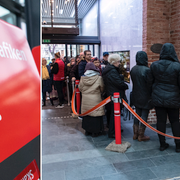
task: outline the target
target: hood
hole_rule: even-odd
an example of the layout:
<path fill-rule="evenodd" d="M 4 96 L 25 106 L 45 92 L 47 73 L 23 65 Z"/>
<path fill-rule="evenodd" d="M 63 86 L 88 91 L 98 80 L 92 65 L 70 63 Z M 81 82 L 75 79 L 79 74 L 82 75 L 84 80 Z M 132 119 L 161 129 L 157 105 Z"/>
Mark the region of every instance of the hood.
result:
<path fill-rule="evenodd" d="M 114 65 L 108 64 L 103 71 L 102 75 L 106 75 L 108 73 L 112 70 L 114 69 L 118 70 L 120 68 L 116 68 Z"/>
<path fill-rule="evenodd" d="M 147 53 L 143 51 L 138 51 L 136 55 L 136 63 L 137 65 L 141 65 L 148 66 L 148 60 Z"/>
<path fill-rule="evenodd" d="M 174 44 L 169 43 L 165 43 L 162 48 L 160 54 L 160 60 L 168 60 L 175 61 L 179 62 L 175 49 L 173 45 Z"/>
<path fill-rule="evenodd" d="M 96 82 L 99 77 L 99 75 L 94 75 L 96 76 L 87 77 L 89 76 L 82 76 L 82 78 L 84 85 L 88 86 L 92 86 L 95 82 L 96 84 Z"/>

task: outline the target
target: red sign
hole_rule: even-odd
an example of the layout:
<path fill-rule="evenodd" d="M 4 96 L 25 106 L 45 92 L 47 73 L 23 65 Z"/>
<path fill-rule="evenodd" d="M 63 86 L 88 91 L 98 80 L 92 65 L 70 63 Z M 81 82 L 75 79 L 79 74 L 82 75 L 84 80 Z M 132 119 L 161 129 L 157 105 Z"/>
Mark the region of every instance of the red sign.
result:
<path fill-rule="evenodd" d="M 21 148 L 40 134 L 40 77 L 34 60 L 32 54 L 25 36 L 22 30 L 1 20 L 0 21 L 0 31 L 1 29 L 0 38 L 0 153 L 0 162 L 4 161 L 7 158 Z"/>
<path fill-rule="evenodd" d="M 35 160 L 33 160 L 21 173 L 13 180 L 38 180 L 40 178 L 40 174 L 39 169 Z"/>
<path fill-rule="evenodd" d="M 37 46 L 33 48 L 32 51 L 32 52 L 36 65 L 38 69 L 40 75 L 40 66 L 41 68 L 40 61 L 41 63 L 40 58 L 41 46 Z"/>

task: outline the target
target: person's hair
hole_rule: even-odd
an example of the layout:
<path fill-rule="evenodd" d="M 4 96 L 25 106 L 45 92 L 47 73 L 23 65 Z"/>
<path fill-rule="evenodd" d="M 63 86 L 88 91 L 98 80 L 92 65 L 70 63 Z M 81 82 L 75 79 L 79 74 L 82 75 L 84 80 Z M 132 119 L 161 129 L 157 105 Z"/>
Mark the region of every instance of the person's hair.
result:
<path fill-rule="evenodd" d="M 92 52 L 89 50 L 85 50 L 84 53 L 84 55 L 85 57 L 87 52 Z"/>
<path fill-rule="evenodd" d="M 53 60 L 55 60 L 55 58 L 50 59 Z"/>
<path fill-rule="evenodd" d="M 75 59 L 79 58 L 79 55 L 76 55 Z"/>
<path fill-rule="evenodd" d="M 92 60 L 92 62 L 96 61 L 100 61 L 99 62 L 101 61 L 96 57 L 93 57 Z"/>
<path fill-rule="evenodd" d="M 58 53 L 55 53 L 55 56 L 58 58 L 60 58 L 60 52 L 56 52 Z"/>
<path fill-rule="evenodd" d="M 70 60 L 71 61 L 76 59 L 74 58 L 73 56 Z"/>
<path fill-rule="evenodd" d="M 120 61 L 120 55 L 118 54 L 111 54 L 110 56 L 109 54 L 108 61 L 111 65 L 118 61 Z"/>

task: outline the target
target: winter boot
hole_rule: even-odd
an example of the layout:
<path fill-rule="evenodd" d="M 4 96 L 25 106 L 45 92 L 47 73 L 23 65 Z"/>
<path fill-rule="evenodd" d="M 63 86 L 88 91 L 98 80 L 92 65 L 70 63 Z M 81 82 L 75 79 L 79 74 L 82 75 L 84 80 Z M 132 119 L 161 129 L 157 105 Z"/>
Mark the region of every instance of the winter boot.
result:
<path fill-rule="evenodd" d="M 160 151 L 163 151 L 169 147 L 169 144 L 165 142 L 160 142 Z"/>
<path fill-rule="evenodd" d="M 43 101 L 43 103 L 42 107 L 46 106 L 46 101 Z"/>
<path fill-rule="evenodd" d="M 138 124 L 134 124 L 133 126 L 133 130 L 134 134 L 133 139 L 134 140 L 138 139 L 139 127 L 139 125 Z"/>
<path fill-rule="evenodd" d="M 138 141 L 146 141 L 150 140 L 150 137 L 144 135 L 146 127 L 144 127 L 140 126 L 139 132 Z"/>

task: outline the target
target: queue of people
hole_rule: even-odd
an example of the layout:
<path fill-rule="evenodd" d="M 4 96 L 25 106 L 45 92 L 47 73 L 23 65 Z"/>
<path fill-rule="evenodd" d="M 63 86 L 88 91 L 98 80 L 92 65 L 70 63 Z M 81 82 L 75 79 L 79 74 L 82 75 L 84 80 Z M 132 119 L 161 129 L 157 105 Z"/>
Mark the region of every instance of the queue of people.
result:
<path fill-rule="evenodd" d="M 173 45 L 169 43 L 165 43 L 162 48 L 159 60 L 151 64 L 150 69 L 148 66 L 148 58 L 146 52 L 142 51 L 138 51 L 136 55 L 136 65 L 131 70 L 130 74 L 133 86 L 132 91 L 132 102 L 136 109 L 136 113 L 145 121 L 147 122 L 149 111 L 153 108 L 155 108 L 157 117 L 157 130 L 166 133 L 166 127 L 167 115 L 171 124 L 173 135 L 180 138 L 180 124 L 179 119 L 180 97 L 180 64 Z M 120 57 L 117 53 L 109 55 L 108 51 L 103 53 L 103 60 L 101 61 L 96 57 L 91 57 L 91 50 L 86 50 L 75 58 L 71 58 L 70 63 L 63 62 L 60 58 L 60 54 L 59 52 L 55 54 L 55 61 L 50 69 L 43 64 L 42 77 L 44 87 L 45 81 L 49 80 L 52 75 L 55 87 L 58 93 L 59 103 L 57 108 L 63 108 L 64 100 L 62 88 L 62 83 L 64 80 L 66 75 L 68 75 L 70 79 L 70 83 L 69 90 L 72 97 L 72 89 L 71 83 L 76 80 L 80 80 L 79 88 L 82 96 L 81 113 L 83 113 L 100 103 L 104 99 L 109 96 L 112 96 L 114 92 L 120 92 L 120 97 L 127 101 L 125 92 L 128 88 L 128 86 L 124 79 L 122 68 L 120 68 Z M 108 136 L 110 138 L 115 138 L 114 115 L 114 106 L 112 101 L 110 103 L 86 116 L 82 117 L 82 127 L 85 131 L 85 135 L 91 135 L 93 138 L 104 133 L 104 129 L 103 116 L 105 115 L 107 120 Z M 133 131 L 134 132 L 133 139 L 140 141 L 146 141 L 150 140 L 150 137 L 146 136 L 145 133 L 146 126 L 141 123 L 140 124 L 138 119 L 134 118 Z M 161 152 L 170 146 L 167 144 L 164 136 L 159 135 L 160 148 Z M 176 152 L 180 152 L 180 140 L 175 140 L 176 148 Z M 51 92 L 51 89 L 43 89 L 43 92 Z M 43 94 L 43 103 L 45 98 Z"/>

